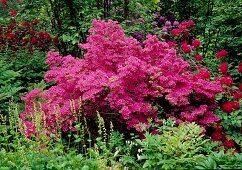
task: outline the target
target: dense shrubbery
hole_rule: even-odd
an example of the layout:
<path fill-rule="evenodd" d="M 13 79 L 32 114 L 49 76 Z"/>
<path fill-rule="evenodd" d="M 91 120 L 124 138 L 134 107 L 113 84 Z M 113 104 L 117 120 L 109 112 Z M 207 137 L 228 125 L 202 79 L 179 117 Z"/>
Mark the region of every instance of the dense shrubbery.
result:
<path fill-rule="evenodd" d="M 172 2 L 155 0 L 138 0 L 70 1 L 26 1 L 4 0 L 0 5 L 0 27 L 0 52 L 2 57 L 0 61 L 0 123 L 0 169 L 163 169 L 190 169 L 195 167 L 199 169 L 241 169 L 241 149 L 242 145 L 241 130 L 241 123 L 242 86 L 241 82 L 242 64 L 239 57 L 239 38 L 232 43 L 228 41 L 229 36 L 225 37 L 231 25 L 239 26 L 237 14 L 230 21 L 231 11 L 237 3 L 228 2 L 231 6 L 222 17 L 218 17 L 218 11 L 223 11 L 225 2 L 219 1 L 205 1 L 200 4 L 196 1 L 190 0 L 183 3 L 185 11 L 179 9 L 181 0 Z M 31 91 L 21 98 L 26 103 L 23 112 L 19 96 L 27 91 Z M 218 23 L 223 23 L 217 34 L 211 35 Z M 236 37 L 238 33 L 237 26 L 229 35 Z M 122 27 L 112 20 L 105 21 L 99 19 L 116 19 Z M 205 26 L 200 21 L 205 15 L 209 17 L 204 19 Z M 52 51 L 46 52 L 50 49 L 58 49 L 59 52 Z M 17 105 L 8 99 L 16 100 Z M 230 61 L 237 56 L 236 62 Z"/>

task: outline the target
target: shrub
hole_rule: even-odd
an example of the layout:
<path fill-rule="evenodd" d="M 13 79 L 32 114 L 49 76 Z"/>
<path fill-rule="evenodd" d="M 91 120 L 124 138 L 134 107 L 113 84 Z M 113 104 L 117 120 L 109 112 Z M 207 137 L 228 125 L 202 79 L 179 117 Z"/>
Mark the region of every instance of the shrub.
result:
<path fill-rule="evenodd" d="M 21 83 L 18 81 L 17 80 L 20 76 L 20 75 L 19 71 L 16 71 L 12 70 L 12 65 L 6 64 L 8 63 L 1 59 L 0 62 L 0 87 L 1 85 L 0 92 L 0 103 L 1 101 L 0 108 L 0 114 L 1 114 L 5 113 L 8 108 L 9 100 L 14 96 L 21 90 L 24 88 L 22 86 L 21 88 Z"/>
<path fill-rule="evenodd" d="M 200 67 L 195 69 L 191 67 L 189 63 L 176 55 L 176 50 L 164 42 L 160 42 L 156 36 L 149 35 L 144 42 L 144 48 L 133 38 L 126 38 L 121 27 L 111 20 L 107 22 L 99 20 L 93 20 L 93 27 L 89 31 L 91 34 L 86 43 L 78 46 L 88 51 L 85 55 L 85 59 L 76 59 L 69 55 L 64 57 L 59 56 L 59 52 L 49 52 L 47 62 L 50 66 L 50 70 L 46 74 L 44 79 L 48 82 L 55 82 L 56 84 L 47 90 L 35 89 L 22 98 L 25 102 L 26 106 L 25 111 L 20 115 L 26 127 L 26 135 L 35 134 L 35 128 L 32 123 L 35 118 L 33 103 L 39 101 L 41 104 L 36 103 L 35 108 L 40 109 L 43 114 L 42 121 L 46 123 L 48 134 L 61 130 L 57 127 L 61 127 L 62 131 L 76 130 L 71 126 L 75 121 L 76 113 L 81 110 L 86 117 L 95 117 L 97 109 L 105 120 L 114 122 L 123 121 L 127 126 L 127 128 L 134 128 L 138 131 L 141 132 L 149 128 L 151 122 L 158 123 L 161 116 L 171 117 L 179 123 L 184 121 L 195 122 L 205 126 L 220 119 L 213 115 L 213 107 L 215 95 L 221 91 L 221 86 L 209 80 L 210 74 L 207 70 Z M 69 100 L 74 100 L 75 104 L 71 109 Z M 82 105 L 78 104 L 81 97 Z M 110 116 L 110 113 L 119 113 Z M 167 112 L 164 114 L 160 113 L 163 111 Z"/>
<path fill-rule="evenodd" d="M 166 130 L 161 131 L 161 135 L 154 135 L 147 133 L 145 135 L 145 139 L 136 141 L 141 146 L 140 161 L 144 161 L 143 164 L 143 168 L 148 169 L 192 169 L 197 162 L 203 160 L 205 157 L 205 155 L 210 153 L 212 148 L 210 144 L 208 139 L 204 140 L 202 135 L 203 129 L 194 123 L 189 124 L 181 124 L 177 127 L 172 127 Z"/>
<path fill-rule="evenodd" d="M 196 169 L 241 169 L 242 167 L 241 162 L 242 164 L 242 155 L 237 153 L 233 153 L 229 152 L 225 153 L 222 151 L 218 152 L 220 153 L 214 153 L 210 155 L 205 159 L 196 163 Z"/>

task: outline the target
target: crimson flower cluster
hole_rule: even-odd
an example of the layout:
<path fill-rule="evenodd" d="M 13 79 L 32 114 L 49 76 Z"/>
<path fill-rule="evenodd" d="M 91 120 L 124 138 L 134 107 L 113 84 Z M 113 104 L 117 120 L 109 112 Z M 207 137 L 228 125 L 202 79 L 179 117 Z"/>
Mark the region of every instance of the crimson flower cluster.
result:
<path fill-rule="evenodd" d="M 14 53 L 18 50 L 23 50 L 25 49 L 31 51 L 36 50 L 36 49 L 45 51 L 52 45 L 58 45 L 59 42 L 58 37 L 56 37 L 52 39 L 50 34 L 47 32 L 40 32 L 36 31 L 38 26 L 39 22 L 37 19 L 30 21 L 25 21 L 19 22 L 14 19 L 13 19 L 11 23 L 4 27 L 0 27 L 0 50 L 5 50 L 6 48 L 11 49 Z"/>
<path fill-rule="evenodd" d="M 223 146 L 225 150 L 226 150 L 230 149 L 235 148 L 236 142 L 235 144 L 234 140 L 228 139 L 227 140 L 227 135 L 224 131 L 223 128 L 220 123 L 216 123 L 214 129 L 215 127 L 215 131 L 213 131 L 212 135 L 211 133 L 211 138 L 212 140 L 220 143 L 220 146 Z M 240 152 L 236 149 L 234 149 L 233 153 L 234 152 L 235 152 L 239 153 Z"/>
<path fill-rule="evenodd" d="M 235 84 L 234 83 L 232 76 L 228 75 L 229 64 L 226 62 L 222 62 L 218 69 L 219 71 L 222 75 L 222 77 L 219 77 L 215 78 L 215 81 L 219 83 L 223 86 L 223 93 L 233 97 L 235 101 L 227 101 L 221 104 L 221 108 L 224 112 L 229 113 L 233 111 L 233 110 L 237 110 L 240 108 L 239 101 L 242 97 L 241 85 L 235 88 L 233 88 L 231 87 Z M 216 53 L 216 57 L 220 59 L 221 59 L 225 58 L 228 54 L 228 52 L 224 49 Z M 242 73 L 240 72 L 241 62 L 240 65 L 238 67 L 238 73 Z"/>

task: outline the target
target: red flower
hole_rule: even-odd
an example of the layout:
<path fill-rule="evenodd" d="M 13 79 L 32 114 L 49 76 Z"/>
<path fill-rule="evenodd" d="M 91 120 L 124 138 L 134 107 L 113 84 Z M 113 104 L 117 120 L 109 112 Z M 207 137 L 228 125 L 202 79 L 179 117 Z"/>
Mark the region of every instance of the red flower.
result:
<path fill-rule="evenodd" d="M 38 44 L 38 46 L 41 46 L 39 47 L 43 46 L 43 42 L 41 41 L 39 41 Z"/>
<path fill-rule="evenodd" d="M 242 62 L 241 62 L 238 68 L 238 72 L 242 73 Z"/>
<path fill-rule="evenodd" d="M 211 73 L 206 69 L 201 69 L 198 73 L 198 75 L 201 77 L 199 78 L 206 79 L 211 77 Z"/>
<path fill-rule="evenodd" d="M 228 55 L 228 52 L 227 51 L 223 49 L 223 50 L 220 51 L 216 53 L 216 58 L 219 58 L 224 57 Z"/>
<path fill-rule="evenodd" d="M 2 0 L 2 5 L 6 5 L 7 1 L 8 0 Z"/>
<path fill-rule="evenodd" d="M 156 129 L 152 129 L 151 133 L 154 135 L 158 135 L 159 133 Z"/>
<path fill-rule="evenodd" d="M 202 61 L 203 59 L 204 58 L 200 55 L 196 55 L 195 58 L 197 61 Z"/>
<path fill-rule="evenodd" d="M 240 104 L 237 102 L 232 102 L 228 101 L 224 103 L 221 105 L 221 108 L 224 112 L 229 113 L 233 111 L 234 110 L 238 110 L 240 108 Z"/>
<path fill-rule="evenodd" d="M 49 33 L 47 32 L 43 33 L 46 35 L 44 35 L 46 39 L 46 40 L 50 40 L 51 38 Z"/>
<path fill-rule="evenodd" d="M 223 145 L 229 148 L 235 147 L 234 146 L 234 141 L 232 140 L 226 140 L 228 139 L 224 140 L 223 144 L 225 144 Z"/>
<path fill-rule="evenodd" d="M 171 33 L 173 34 L 171 35 L 178 36 L 181 34 L 181 30 L 179 29 L 173 29 Z"/>
<path fill-rule="evenodd" d="M 40 22 L 36 19 L 35 19 L 32 21 L 32 25 L 36 25 Z"/>
<path fill-rule="evenodd" d="M 39 32 L 39 37 L 42 39 L 46 38 L 45 37 L 45 33 L 43 32 Z"/>
<path fill-rule="evenodd" d="M 187 38 L 191 35 L 187 32 L 184 32 L 183 36 L 186 38 Z"/>
<path fill-rule="evenodd" d="M 53 42 L 55 43 L 58 43 L 59 41 L 59 40 L 58 36 L 57 36 L 53 38 Z"/>
<path fill-rule="evenodd" d="M 17 15 L 19 13 L 15 10 L 14 10 L 10 13 L 10 17 L 11 15 L 13 17 Z"/>
<path fill-rule="evenodd" d="M 238 100 L 242 99 L 242 93 L 240 92 L 241 93 L 237 92 L 233 94 L 234 99 Z"/>
<path fill-rule="evenodd" d="M 193 45 L 196 49 L 197 48 L 201 45 L 200 40 L 196 39 L 195 38 L 192 42 L 192 47 Z"/>
<path fill-rule="evenodd" d="M 7 26 L 8 30 L 8 31 L 12 31 L 14 27 L 13 25 L 9 25 Z"/>
<path fill-rule="evenodd" d="M 238 87 L 241 92 L 242 90 L 242 82 Z"/>
<path fill-rule="evenodd" d="M 229 66 L 227 62 L 223 62 L 219 67 L 219 72 L 222 74 L 226 74 L 228 70 L 228 66 Z"/>
<path fill-rule="evenodd" d="M 224 112 L 229 113 L 233 111 L 233 104 L 230 102 L 228 101 L 224 103 L 221 105 L 221 108 Z"/>
<path fill-rule="evenodd" d="M 186 44 L 188 43 L 182 43 L 181 47 L 185 54 L 186 53 L 190 53 L 191 52 L 191 48 Z"/>
<path fill-rule="evenodd" d="M 217 131 L 214 131 L 211 136 L 211 139 L 214 141 L 220 141 L 223 137 L 221 133 Z"/>
<path fill-rule="evenodd" d="M 233 85 L 233 80 L 231 76 L 226 76 L 222 78 L 220 82 L 222 84 L 229 86 L 229 87 Z"/>
<path fill-rule="evenodd" d="M 13 33 L 9 33 L 7 34 L 10 39 L 14 38 L 15 36 L 15 34 Z"/>
<path fill-rule="evenodd" d="M 240 103 L 238 102 L 231 102 L 232 104 L 232 106 L 234 110 L 238 110 L 240 107 Z"/>
<path fill-rule="evenodd" d="M 182 25 L 178 28 L 182 31 L 183 31 L 187 29 L 186 25 Z"/>
<path fill-rule="evenodd" d="M 35 31 L 34 30 L 30 30 L 30 34 L 33 35 L 35 35 Z"/>
<path fill-rule="evenodd" d="M 36 44 L 37 43 L 37 39 L 38 38 L 34 37 L 31 39 L 31 44 Z"/>

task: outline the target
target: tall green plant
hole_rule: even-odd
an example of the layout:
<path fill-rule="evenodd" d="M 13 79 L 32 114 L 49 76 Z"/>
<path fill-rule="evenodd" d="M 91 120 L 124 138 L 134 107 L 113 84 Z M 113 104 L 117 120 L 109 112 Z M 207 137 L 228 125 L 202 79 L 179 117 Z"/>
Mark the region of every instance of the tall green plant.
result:
<path fill-rule="evenodd" d="M 19 94 L 17 93 L 24 88 L 21 86 L 21 82 L 16 80 L 20 77 L 20 73 L 21 72 L 12 70 L 12 65 L 1 59 L 0 60 L 0 99 L 0 114 L 6 113 L 8 107 L 9 101 L 12 97 L 13 96 L 17 97 L 16 94 Z"/>

